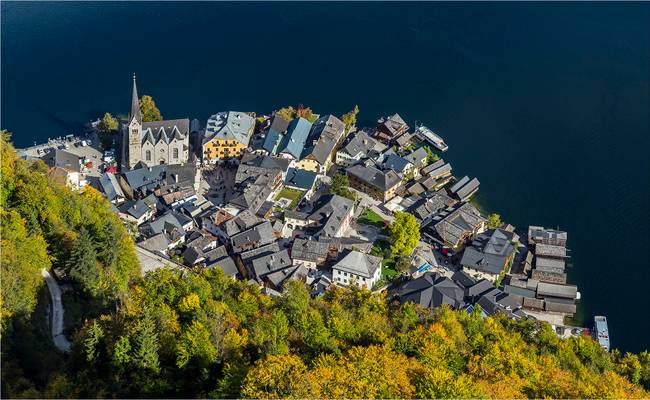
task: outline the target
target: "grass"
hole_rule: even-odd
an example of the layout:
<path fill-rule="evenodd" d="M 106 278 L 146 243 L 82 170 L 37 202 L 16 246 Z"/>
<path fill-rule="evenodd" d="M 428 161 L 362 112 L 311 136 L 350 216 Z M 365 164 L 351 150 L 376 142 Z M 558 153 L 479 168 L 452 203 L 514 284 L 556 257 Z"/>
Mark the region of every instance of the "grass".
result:
<path fill-rule="evenodd" d="M 386 222 L 380 215 L 366 207 L 357 220 L 357 222 L 361 224 L 374 226 L 378 228 L 382 229 L 386 227 Z"/>
<path fill-rule="evenodd" d="M 382 279 L 389 279 L 393 277 L 398 274 L 398 273 L 395 267 L 395 260 L 391 253 L 390 248 L 390 244 L 387 240 L 379 239 L 373 243 L 373 246 L 370 253 L 372 255 L 382 257 Z"/>
<path fill-rule="evenodd" d="M 295 208 L 298 203 L 303 196 L 304 192 L 300 190 L 288 188 L 284 187 L 278 194 L 275 198 L 276 201 L 282 198 L 286 198 L 292 201 L 288 207 L 289 210 Z"/>

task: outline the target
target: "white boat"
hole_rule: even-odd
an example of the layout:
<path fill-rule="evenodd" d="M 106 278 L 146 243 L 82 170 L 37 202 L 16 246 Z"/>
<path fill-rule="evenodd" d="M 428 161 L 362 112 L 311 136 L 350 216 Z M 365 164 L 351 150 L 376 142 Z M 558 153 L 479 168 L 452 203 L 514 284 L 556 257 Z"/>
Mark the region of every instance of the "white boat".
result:
<path fill-rule="evenodd" d="M 448 146 L 441 137 L 434 133 L 432 130 L 425 126 L 420 124 L 419 126 L 416 124 L 417 127 L 415 131 L 415 134 L 422 139 L 428 142 L 441 151 L 444 152 L 448 150 Z"/>
<path fill-rule="evenodd" d="M 607 321 L 605 316 L 594 316 L 594 329 L 592 333 L 593 337 L 598 341 L 602 348 L 609 352 L 610 349 L 610 340 L 608 330 L 608 326 Z"/>

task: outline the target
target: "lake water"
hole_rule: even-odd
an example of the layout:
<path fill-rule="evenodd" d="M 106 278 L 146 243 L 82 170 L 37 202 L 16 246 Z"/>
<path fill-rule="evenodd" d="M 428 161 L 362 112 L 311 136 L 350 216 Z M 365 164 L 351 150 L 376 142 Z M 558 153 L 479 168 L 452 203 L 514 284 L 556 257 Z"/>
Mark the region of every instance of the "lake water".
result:
<path fill-rule="evenodd" d="M 266 112 L 283 105 L 302 103 L 321 113 L 343 114 L 357 104 L 361 107 L 360 120 L 369 123 L 384 114 L 399 112 L 408 122 L 421 121 L 442 135 L 451 147 L 445 158 L 451 161 L 456 175 L 478 176 L 482 184 L 478 198 L 485 209 L 501 213 L 504 220 L 522 227 L 533 224 L 568 230 L 571 259 L 570 279 L 582 291 L 581 316 L 587 321 L 595 314 L 607 315 L 613 346 L 634 352 L 650 347 L 649 231 L 650 215 L 650 98 L 650 3 L 517 3 L 483 4 L 457 3 L 262 3 L 2 3 L 2 85 L 1 126 L 13 132 L 16 145 L 25 146 L 79 130 L 80 125 L 107 112 L 128 113 L 132 72 L 137 72 L 140 93 L 152 95 L 166 118 L 206 118 L 216 111 L 227 110 Z"/>

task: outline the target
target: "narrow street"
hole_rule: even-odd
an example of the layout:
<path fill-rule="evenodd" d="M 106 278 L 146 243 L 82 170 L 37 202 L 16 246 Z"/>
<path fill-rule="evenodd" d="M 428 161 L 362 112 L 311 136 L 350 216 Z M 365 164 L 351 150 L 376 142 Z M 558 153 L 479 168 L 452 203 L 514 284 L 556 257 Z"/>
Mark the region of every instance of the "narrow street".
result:
<path fill-rule="evenodd" d="M 64 311 L 61 300 L 61 291 L 59 285 L 49 271 L 42 269 L 41 273 L 47 284 L 51 297 L 52 313 L 50 321 L 49 321 L 51 329 L 52 338 L 55 345 L 58 349 L 64 352 L 69 352 L 70 350 L 71 344 L 63 334 L 63 319 Z"/>

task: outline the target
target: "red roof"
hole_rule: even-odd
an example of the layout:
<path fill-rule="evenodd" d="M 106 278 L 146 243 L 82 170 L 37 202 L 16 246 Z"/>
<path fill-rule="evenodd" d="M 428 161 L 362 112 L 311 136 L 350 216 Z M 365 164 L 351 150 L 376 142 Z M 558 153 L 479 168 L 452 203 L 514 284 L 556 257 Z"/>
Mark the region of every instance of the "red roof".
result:
<path fill-rule="evenodd" d="M 113 165 L 108 167 L 107 167 L 105 172 L 112 173 L 117 173 L 117 167 Z"/>

